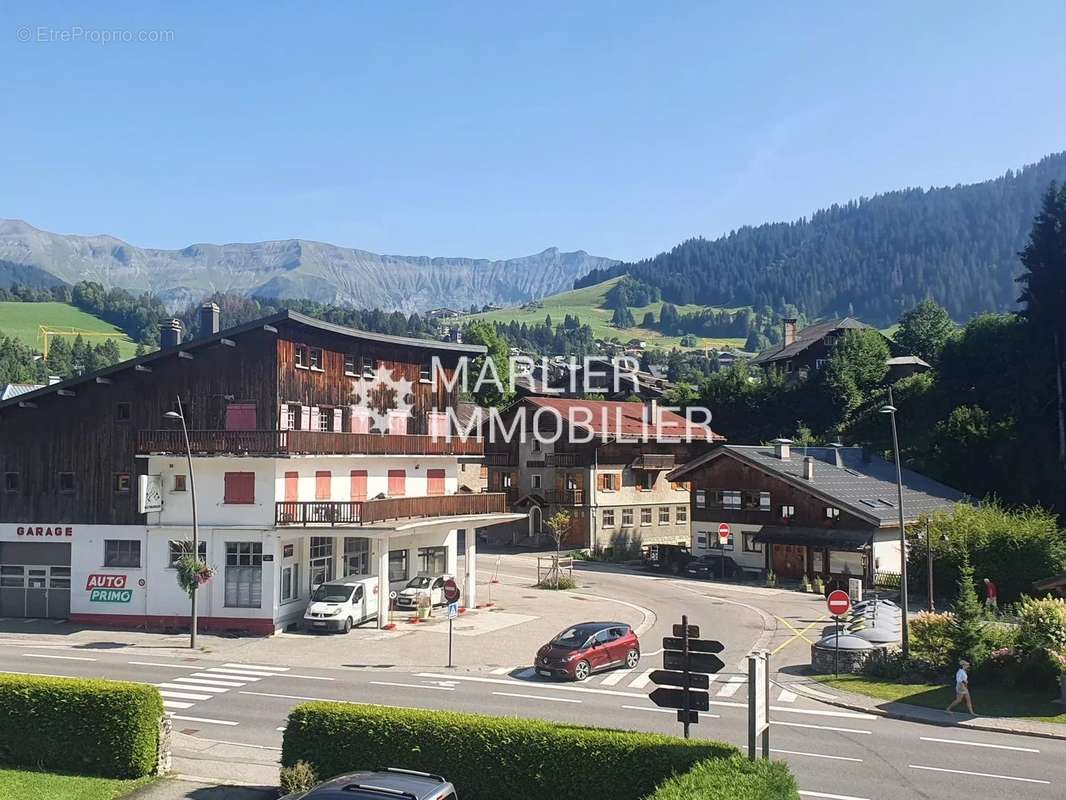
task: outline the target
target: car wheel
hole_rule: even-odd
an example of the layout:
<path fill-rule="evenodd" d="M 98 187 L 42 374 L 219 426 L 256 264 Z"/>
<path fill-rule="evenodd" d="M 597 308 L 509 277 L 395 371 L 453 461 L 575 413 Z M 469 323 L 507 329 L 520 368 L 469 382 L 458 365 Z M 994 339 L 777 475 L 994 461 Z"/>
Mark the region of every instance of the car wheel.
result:
<path fill-rule="evenodd" d="M 626 655 L 625 662 L 627 669 L 634 669 L 638 665 L 640 658 L 639 652 L 635 649 L 630 649 Z"/>
<path fill-rule="evenodd" d="M 347 617 L 345 621 L 343 631 L 346 634 L 350 632 L 353 626 L 353 621 L 351 617 Z"/>
<path fill-rule="evenodd" d="M 591 672 L 590 666 L 588 662 L 584 660 L 577 662 L 574 668 L 574 680 L 580 682 L 588 678 Z"/>

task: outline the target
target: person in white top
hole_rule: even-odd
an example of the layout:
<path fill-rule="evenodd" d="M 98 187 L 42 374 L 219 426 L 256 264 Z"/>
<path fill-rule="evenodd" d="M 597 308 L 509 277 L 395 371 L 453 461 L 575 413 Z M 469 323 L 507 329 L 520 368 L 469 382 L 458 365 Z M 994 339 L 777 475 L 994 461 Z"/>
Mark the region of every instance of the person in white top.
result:
<path fill-rule="evenodd" d="M 965 660 L 960 660 L 958 669 L 955 678 L 955 684 L 956 696 L 954 700 L 947 708 L 946 711 L 950 712 L 961 702 L 965 701 L 968 712 L 972 715 L 975 713 L 973 708 L 968 685 L 968 670 L 971 664 Z"/>

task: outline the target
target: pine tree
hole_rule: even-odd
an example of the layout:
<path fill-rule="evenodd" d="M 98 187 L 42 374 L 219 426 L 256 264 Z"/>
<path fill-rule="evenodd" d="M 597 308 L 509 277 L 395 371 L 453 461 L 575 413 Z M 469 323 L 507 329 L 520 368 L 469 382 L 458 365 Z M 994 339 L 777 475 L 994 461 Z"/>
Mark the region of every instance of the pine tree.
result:
<path fill-rule="evenodd" d="M 976 666 L 983 657 L 982 644 L 984 638 L 982 632 L 982 608 L 975 589 L 974 571 L 969 559 L 969 555 L 964 553 L 958 585 L 958 593 L 954 607 L 951 634 L 955 651 L 954 655 L 956 659 L 965 658 Z"/>
<path fill-rule="evenodd" d="M 944 308 L 931 299 L 926 298 L 900 318 L 899 327 L 893 338 L 904 354 L 918 356 L 934 366 L 938 364 L 941 352 L 946 344 L 957 332 L 956 326 Z"/>

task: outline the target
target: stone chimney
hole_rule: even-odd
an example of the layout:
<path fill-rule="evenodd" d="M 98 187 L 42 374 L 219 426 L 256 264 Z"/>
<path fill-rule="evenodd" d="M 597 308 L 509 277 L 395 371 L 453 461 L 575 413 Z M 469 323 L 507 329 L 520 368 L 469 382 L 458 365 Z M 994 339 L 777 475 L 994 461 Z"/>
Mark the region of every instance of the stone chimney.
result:
<path fill-rule="evenodd" d="M 207 337 L 218 333 L 220 329 L 220 307 L 214 302 L 204 303 L 200 310 L 200 337 Z"/>
<path fill-rule="evenodd" d="M 797 327 L 797 318 L 787 318 L 782 320 L 782 328 L 783 346 L 787 346 L 792 344 L 796 341 Z"/>
<path fill-rule="evenodd" d="M 814 478 L 814 458 L 810 456 L 805 456 L 803 462 L 803 476 L 805 480 L 813 482 Z"/>
<path fill-rule="evenodd" d="M 180 321 L 176 319 L 172 319 L 159 325 L 160 335 L 160 349 L 165 349 L 180 345 L 182 340 L 182 326 Z"/>
<path fill-rule="evenodd" d="M 775 456 L 781 460 L 790 460 L 790 454 L 791 440 L 786 438 L 779 438 L 774 440 L 773 440 Z"/>

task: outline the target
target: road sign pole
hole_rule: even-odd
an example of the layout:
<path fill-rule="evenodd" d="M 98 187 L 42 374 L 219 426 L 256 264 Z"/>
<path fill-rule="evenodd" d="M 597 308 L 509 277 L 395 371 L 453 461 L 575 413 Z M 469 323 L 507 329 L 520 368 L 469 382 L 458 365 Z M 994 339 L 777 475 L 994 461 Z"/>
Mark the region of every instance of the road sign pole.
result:
<path fill-rule="evenodd" d="M 763 654 L 764 668 L 764 693 L 763 697 L 764 707 L 764 717 L 766 724 L 763 732 L 762 753 L 764 759 L 769 760 L 770 746 L 769 737 L 770 727 L 770 652 L 765 650 Z"/>
<path fill-rule="evenodd" d="M 835 615 L 834 619 L 836 624 L 836 634 L 834 638 L 835 643 L 834 662 L 834 676 L 838 678 L 839 650 L 839 639 L 841 631 L 840 622 L 840 617 Z"/>
<path fill-rule="evenodd" d="M 688 739 L 690 735 L 690 701 L 691 679 L 690 670 L 688 666 L 689 644 L 689 632 L 687 619 L 687 615 L 682 615 L 682 651 L 684 655 L 686 663 L 684 671 L 683 688 L 684 693 L 683 708 L 684 713 L 683 732 L 684 739 Z"/>
<path fill-rule="evenodd" d="M 448 626 L 449 624 L 448 637 L 448 668 L 453 668 L 453 618 L 449 615 Z"/>

